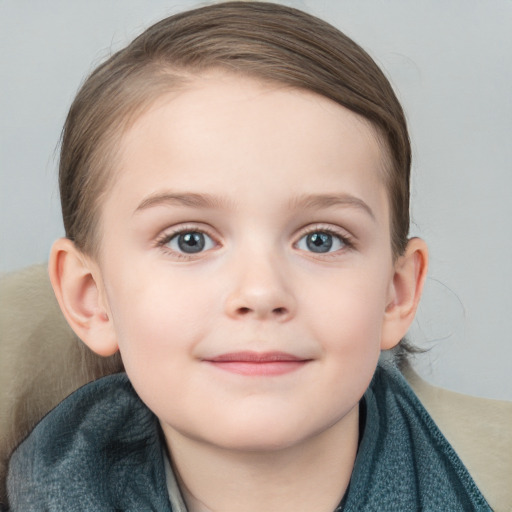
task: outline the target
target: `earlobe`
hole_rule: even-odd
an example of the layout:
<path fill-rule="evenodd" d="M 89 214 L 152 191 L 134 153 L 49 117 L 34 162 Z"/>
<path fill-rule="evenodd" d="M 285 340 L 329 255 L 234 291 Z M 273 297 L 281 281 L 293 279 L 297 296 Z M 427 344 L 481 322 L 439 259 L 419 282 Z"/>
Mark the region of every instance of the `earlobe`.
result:
<path fill-rule="evenodd" d="M 427 273 L 428 261 L 428 251 L 426 243 L 420 238 L 411 238 L 403 255 L 399 257 L 395 263 L 394 273 L 391 285 L 390 298 L 385 312 L 381 342 L 381 350 L 393 349 L 406 334 L 414 319 L 423 288 Z"/>
<path fill-rule="evenodd" d="M 115 353 L 118 349 L 114 328 L 102 289 L 101 277 L 98 267 L 90 258 L 86 256 L 68 239 L 62 238 L 55 242 L 51 251 L 48 269 L 51 282 L 60 307 L 68 323 L 82 341 L 88 345 L 90 349 L 102 356 L 109 356 Z"/>

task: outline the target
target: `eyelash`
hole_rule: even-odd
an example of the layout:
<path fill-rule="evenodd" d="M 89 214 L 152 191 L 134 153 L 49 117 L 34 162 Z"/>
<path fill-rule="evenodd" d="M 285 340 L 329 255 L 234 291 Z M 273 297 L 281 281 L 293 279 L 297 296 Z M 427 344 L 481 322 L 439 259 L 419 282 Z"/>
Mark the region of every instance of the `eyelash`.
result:
<path fill-rule="evenodd" d="M 202 251 L 198 253 L 184 253 L 176 251 L 167 246 L 175 237 L 181 234 L 190 233 L 192 232 L 207 235 L 216 245 L 220 245 L 216 237 L 207 230 L 193 225 L 185 225 L 170 231 L 163 233 L 161 237 L 157 238 L 155 244 L 158 248 L 162 249 L 165 253 L 177 259 L 188 261 L 194 259 L 202 254 Z"/>
<path fill-rule="evenodd" d="M 191 225 L 185 225 L 164 233 L 155 241 L 155 245 L 166 253 L 177 259 L 184 260 L 192 260 L 200 256 L 204 251 L 196 253 L 183 253 L 169 248 L 168 244 L 178 235 L 192 232 L 207 235 L 217 246 L 221 244 L 216 237 L 206 229 Z M 355 248 L 355 243 L 353 237 L 345 232 L 342 234 L 340 230 L 334 229 L 332 226 L 319 224 L 310 226 L 300 232 L 296 242 L 292 246 L 296 248 L 299 242 L 305 237 L 314 233 L 324 233 L 330 235 L 339 239 L 344 246 L 339 250 L 331 252 L 322 253 L 309 252 L 317 257 L 326 258 L 338 256 L 340 252 L 344 252 Z"/>
<path fill-rule="evenodd" d="M 339 229 L 336 229 L 329 225 L 316 224 L 318 225 L 313 225 L 306 228 L 300 234 L 297 240 L 294 244 L 295 248 L 301 239 L 309 235 L 315 233 L 323 233 L 328 234 L 339 239 L 344 246 L 341 250 L 325 253 L 315 253 L 311 251 L 311 253 L 318 257 L 326 258 L 338 256 L 342 252 L 349 250 L 355 249 L 355 241 L 353 237 L 344 231 L 341 233 Z"/>

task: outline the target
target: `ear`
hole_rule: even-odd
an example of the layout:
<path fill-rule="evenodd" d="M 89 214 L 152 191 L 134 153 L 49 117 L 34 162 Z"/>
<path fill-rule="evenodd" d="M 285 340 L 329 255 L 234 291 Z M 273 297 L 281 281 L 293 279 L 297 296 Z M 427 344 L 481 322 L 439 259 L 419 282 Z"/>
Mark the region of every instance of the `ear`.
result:
<path fill-rule="evenodd" d="M 398 258 L 395 263 L 393 277 L 390 287 L 389 300 L 385 312 L 381 342 L 381 350 L 387 350 L 397 345 L 406 334 L 414 319 L 421 295 L 426 277 L 428 264 L 428 251 L 426 243 L 418 238 L 411 238 L 403 255 Z"/>
<path fill-rule="evenodd" d="M 99 268 L 95 262 L 76 247 L 70 239 L 60 238 L 54 244 L 51 250 L 48 270 L 51 282 L 60 307 L 68 323 L 80 339 L 93 351 L 102 356 L 109 356 L 115 353 L 118 349 L 113 323 L 108 310 Z"/>

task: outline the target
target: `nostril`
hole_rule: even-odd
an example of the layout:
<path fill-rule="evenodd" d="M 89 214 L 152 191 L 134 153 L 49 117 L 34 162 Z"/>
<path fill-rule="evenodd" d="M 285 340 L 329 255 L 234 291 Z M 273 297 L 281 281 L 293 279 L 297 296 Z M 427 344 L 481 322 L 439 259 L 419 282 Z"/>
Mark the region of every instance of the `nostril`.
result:
<path fill-rule="evenodd" d="M 243 316 L 247 315 L 254 311 L 256 311 L 251 308 L 247 307 L 241 307 L 237 309 L 237 314 Z M 282 316 L 286 314 L 288 310 L 284 307 L 280 307 L 272 309 L 272 313 L 277 316 Z"/>

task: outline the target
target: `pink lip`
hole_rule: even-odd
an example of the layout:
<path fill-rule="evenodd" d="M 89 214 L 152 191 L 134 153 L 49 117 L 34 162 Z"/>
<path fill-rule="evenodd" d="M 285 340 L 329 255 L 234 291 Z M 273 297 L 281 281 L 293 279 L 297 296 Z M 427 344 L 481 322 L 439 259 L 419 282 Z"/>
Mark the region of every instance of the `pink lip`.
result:
<path fill-rule="evenodd" d="M 204 360 L 207 362 L 220 369 L 239 374 L 251 376 L 276 376 L 292 372 L 304 366 L 311 359 L 304 359 L 291 354 L 280 352 L 264 352 L 266 353 L 244 351 L 240 352 L 224 354 Z"/>

